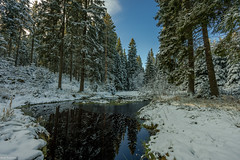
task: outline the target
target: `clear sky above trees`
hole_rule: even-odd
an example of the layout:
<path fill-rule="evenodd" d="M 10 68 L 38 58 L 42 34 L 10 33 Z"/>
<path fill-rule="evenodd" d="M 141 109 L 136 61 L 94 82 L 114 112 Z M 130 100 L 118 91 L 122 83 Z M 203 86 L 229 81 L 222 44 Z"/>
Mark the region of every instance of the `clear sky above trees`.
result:
<path fill-rule="evenodd" d="M 121 39 L 123 46 L 127 52 L 128 44 L 130 43 L 131 37 L 135 39 L 137 47 L 137 55 L 141 55 L 144 66 L 145 66 L 148 53 L 152 47 L 155 55 L 158 51 L 159 43 L 157 37 L 158 33 L 160 29 L 156 26 L 156 22 L 154 19 L 158 9 L 154 0 L 106 0 L 106 6 L 111 15 L 116 26 L 116 30 L 118 35 Z"/>

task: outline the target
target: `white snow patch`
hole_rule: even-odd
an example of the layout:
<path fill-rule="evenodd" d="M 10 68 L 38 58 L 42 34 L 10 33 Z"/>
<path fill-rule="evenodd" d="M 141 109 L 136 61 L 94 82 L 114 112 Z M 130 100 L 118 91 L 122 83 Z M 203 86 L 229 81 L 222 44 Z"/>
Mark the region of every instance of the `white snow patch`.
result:
<path fill-rule="evenodd" d="M 240 129 L 238 125 L 240 124 L 240 111 L 226 111 L 218 109 L 177 106 L 169 105 L 158 102 L 156 103 L 152 103 L 142 109 L 141 112 L 140 117 L 146 119 L 145 125 L 158 124 L 157 129 L 161 131 L 155 135 L 150 137 L 149 146 L 153 154 L 164 156 L 168 153 L 167 159 L 172 160 L 175 158 L 178 160 L 204 160 L 208 159 L 217 160 L 224 160 L 228 159 L 235 160 L 239 160 L 240 154 Z"/>

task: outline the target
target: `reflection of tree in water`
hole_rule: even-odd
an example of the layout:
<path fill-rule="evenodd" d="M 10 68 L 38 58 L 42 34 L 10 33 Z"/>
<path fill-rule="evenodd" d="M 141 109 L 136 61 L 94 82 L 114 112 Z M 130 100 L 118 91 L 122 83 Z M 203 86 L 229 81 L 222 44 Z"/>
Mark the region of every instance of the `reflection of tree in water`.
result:
<path fill-rule="evenodd" d="M 137 126 L 137 121 L 133 119 L 127 118 L 126 121 L 128 128 L 128 140 L 129 142 L 128 146 L 132 155 L 133 155 L 135 150 L 136 150 L 137 134 L 138 133 Z"/>
<path fill-rule="evenodd" d="M 73 110 L 68 110 L 61 113 L 57 111 L 55 115 L 51 115 L 49 118 L 49 122 L 46 127 L 51 135 L 51 139 L 48 144 L 48 155 L 47 159 L 77 159 L 114 159 L 117 154 L 118 154 L 121 142 L 124 137 L 127 128 L 128 132 L 129 148 L 132 154 L 133 154 L 136 148 L 136 145 L 138 129 L 139 124 L 136 119 L 134 119 L 118 114 L 98 114 L 81 110 L 82 109 L 75 109 Z"/>

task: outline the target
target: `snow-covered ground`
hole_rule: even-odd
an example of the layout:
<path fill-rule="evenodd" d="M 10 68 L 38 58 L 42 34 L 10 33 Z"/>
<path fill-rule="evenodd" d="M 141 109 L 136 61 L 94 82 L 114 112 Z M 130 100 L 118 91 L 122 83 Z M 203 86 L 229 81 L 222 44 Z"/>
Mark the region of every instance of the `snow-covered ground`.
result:
<path fill-rule="evenodd" d="M 222 109 L 210 107 L 205 107 L 187 106 L 168 103 L 164 103 L 160 101 L 155 101 L 141 109 L 139 117 L 145 119 L 145 124 L 150 126 L 157 124 L 157 128 L 158 132 L 154 135 L 150 137 L 150 141 L 147 144 L 151 152 L 157 157 L 161 157 L 165 156 L 166 159 L 171 160 L 175 158 L 178 160 L 224 160 L 228 159 L 235 160 L 240 160 L 240 111 L 236 109 Z"/>
<path fill-rule="evenodd" d="M 57 89 L 58 81 L 58 74 L 54 74 L 47 69 L 33 66 L 18 67 L 14 67 L 14 64 L 2 58 L 0 61 L 0 160 L 11 159 L 16 159 L 17 156 L 19 160 L 32 159 L 43 159 L 43 153 L 39 150 L 47 143 L 38 137 L 38 133 L 43 133 L 48 134 L 46 130 L 38 124 L 34 118 L 24 115 L 20 109 L 16 109 L 16 107 L 26 104 L 32 104 L 52 102 L 81 99 L 89 99 L 89 100 L 103 103 L 107 103 L 111 100 L 116 99 L 124 99 L 126 98 L 134 100 L 138 99 L 139 92 L 118 92 L 114 95 L 108 92 L 91 92 L 86 82 L 86 89 L 84 93 L 78 93 L 79 88 L 79 84 L 76 80 L 70 81 L 68 76 L 64 75 L 63 77 L 62 90 Z"/>
<path fill-rule="evenodd" d="M 202 159 L 215 159 L 219 160 L 224 159 L 239 160 L 240 154 L 240 108 L 239 101 L 227 105 L 234 100 L 228 97 L 218 100 L 199 100 L 201 105 L 196 105 L 187 98 L 183 101 L 179 101 L 175 104 L 177 98 L 167 96 L 163 98 L 168 102 L 156 101 L 151 103 L 142 110 L 140 117 L 145 118 L 148 125 L 152 123 L 158 125 L 157 129 L 161 131 L 152 137 L 149 142 L 149 147 L 156 156 L 168 154 L 167 159 L 173 159 L 175 156 L 177 160 Z M 89 85 L 86 82 L 86 89 L 84 93 L 78 93 L 80 83 L 74 80 L 70 82 L 68 77 L 64 74 L 62 86 L 62 90 L 57 90 L 58 75 L 50 72 L 46 69 L 33 66 L 20 67 L 16 67 L 8 61 L 1 59 L 0 62 L 0 160 L 11 159 L 16 159 L 17 156 L 19 160 L 32 159 L 43 159 L 43 154 L 40 150 L 46 143 L 38 135 L 42 133 L 48 134 L 44 128 L 40 126 L 34 118 L 24 115 L 20 109 L 15 108 L 25 104 L 32 104 L 70 100 L 83 99 L 93 102 L 107 103 L 111 100 L 124 99 L 139 100 L 139 92 L 118 92 L 114 95 L 99 88 L 99 92 L 91 92 Z M 225 110 L 217 109 L 217 107 L 224 103 L 228 106 Z M 191 107 L 190 103 L 194 105 Z"/>

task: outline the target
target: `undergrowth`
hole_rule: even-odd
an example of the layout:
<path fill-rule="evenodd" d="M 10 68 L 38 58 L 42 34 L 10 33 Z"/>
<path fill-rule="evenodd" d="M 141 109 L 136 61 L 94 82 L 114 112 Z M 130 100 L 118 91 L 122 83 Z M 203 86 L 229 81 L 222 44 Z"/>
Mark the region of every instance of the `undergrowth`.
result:
<path fill-rule="evenodd" d="M 9 106 L 7 108 L 3 108 L 3 111 L 1 116 L 0 117 L 1 122 L 2 121 L 6 121 L 10 119 L 14 114 L 14 110 L 12 108 L 12 98 L 11 98 Z"/>

